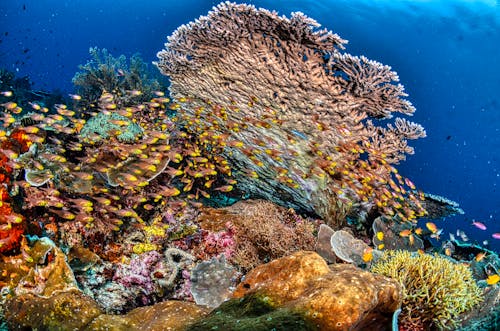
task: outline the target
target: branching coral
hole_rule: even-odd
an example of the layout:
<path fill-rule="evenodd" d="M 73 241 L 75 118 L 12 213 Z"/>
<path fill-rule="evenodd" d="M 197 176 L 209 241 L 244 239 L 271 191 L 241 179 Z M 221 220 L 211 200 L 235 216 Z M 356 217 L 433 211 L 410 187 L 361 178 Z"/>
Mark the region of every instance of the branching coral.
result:
<path fill-rule="evenodd" d="M 406 324 L 424 325 L 427 329 L 431 326 L 446 329 L 456 326 L 459 321 L 460 314 L 469 311 L 483 300 L 481 290 L 476 284 L 468 267 L 462 264 L 454 263 L 448 259 L 435 255 L 413 253 L 406 251 L 396 251 L 388 250 L 377 263 L 372 266 L 371 271 L 380 274 L 396 279 L 400 282 L 404 290 L 402 312 L 399 318 Z"/>
<path fill-rule="evenodd" d="M 293 13 L 289 19 L 272 12 L 247 5 L 226 2 L 218 5 L 207 15 L 179 28 L 169 37 L 164 50 L 158 53 L 157 67 L 171 79 L 170 93 L 175 99 L 187 101 L 180 108 L 184 125 L 190 133 L 202 132 L 206 137 L 225 136 L 226 143 L 225 156 L 229 159 L 240 188 L 252 195 L 317 214 L 329 220 L 331 224 L 341 224 L 352 202 L 363 201 L 369 202 L 383 213 L 404 220 L 413 220 L 424 213 L 413 184 L 399 175 L 393 165 L 405 159 L 405 154 L 413 153 L 413 149 L 407 145 L 407 140 L 425 137 L 425 130 L 419 125 L 398 117 L 386 127 L 378 126 L 374 119 L 387 119 L 396 111 L 410 116 L 414 110 L 391 68 L 374 61 L 340 52 L 345 42 L 338 36 L 324 29 L 319 31 L 317 22 L 301 13 Z M 336 208 L 332 201 L 343 204 Z"/>

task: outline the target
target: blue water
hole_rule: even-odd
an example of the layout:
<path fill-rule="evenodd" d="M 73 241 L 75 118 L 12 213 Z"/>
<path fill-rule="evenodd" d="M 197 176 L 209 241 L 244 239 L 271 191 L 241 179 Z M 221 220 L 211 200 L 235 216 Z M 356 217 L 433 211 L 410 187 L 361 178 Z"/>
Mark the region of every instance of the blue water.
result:
<path fill-rule="evenodd" d="M 442 195 L 458 202 L 467 213 L 436 223 L 447 232 L 462 229 L 474 240 L 480 241 L 488 239 L 494 248 L 500 249 L 500 241 L 491 238 L 491 233 L 500 231 L 500 7 L 496 1 L 362 1 L 358 0 L 334 1 L 274 1 L 247 1 L 288 16 L 293 11 L 302 11 L 349 41 L 346 52 L 364 56 L 391 66 L 397 71 L 410 99 L 417 109 L 412 119 L 425 127 L 428 137 L 412 143 L 416 153 L 398 167 L 403 174 L 409 177 L 424 191 Z M 19 76 L 29 75 L 37 88 L 46 90 L 59 89 L 70 92 L 72 88 L 71 80 L 79 65 L 87 62 L 89 47 L 107 48 L 113 55 L 141 53 L 144 59 L 153 61 L 169 35 L 180 25 L 207 13 L 218 2 L 187 0 L 178 1 L 84 0 L 63 1 L 59 0 L 0 0 L 0 67 L 18 72 Z M 488 225 L 487 231 L 481 231 L 470 225 L 472 218 Z"/>

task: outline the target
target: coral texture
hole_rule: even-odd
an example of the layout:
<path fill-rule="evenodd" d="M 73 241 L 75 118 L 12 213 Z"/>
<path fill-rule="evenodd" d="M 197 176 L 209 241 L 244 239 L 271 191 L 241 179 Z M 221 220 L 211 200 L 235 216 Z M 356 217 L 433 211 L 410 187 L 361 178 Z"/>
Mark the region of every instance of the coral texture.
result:
<path fill-rule="evenodd" d="M 462 264 L 454 263 L 446 258 L 435 255 L 413 253 L 408 251 L 388 250 L 377 263 L 372 266 L 371 271 L 380 274 L 390 277 L 400 282 L 404 290 L 402 312 L 399 317 L 403 325 L 423 325 L 427 328 L 436 327 L 447 329 L 452 329 L 459 324 L 459 315 L 470 310 L 483 301 L 482 291 L 476 284 L 468 267 Z"/>
<path fill-rule="evenodd" d="M 301 13 L 293 13 L 290 18 L 248 5 L 225 2 L 218 5 L 207 15 L 179 28 L 169 37 L 164 50 L 158 53 L 157 67 L 171 79 L 170 93 L 175 99 L 185 101 L 182 105 L 183 117 L 190 132 L 203 132 L 208 135 L 224 135 L 228 137 L 226 155 L 231 161 L 239 186 L 252 195 L 276 202 L 282 205 L 315 213 L 333 223 L 341 223 L 349 209 L 349 202 L 370 201 L 384 213 L 411 220 L 423 214 L 423 209 L 413 191 L 414 184 L 402 178 L 392 166 L 414 152 L 406 140 L 425 137 L 425 130 L 419 125 L 398 117 L 386 127 L 378 126 L 374 119 L 388 119 L 396 112 L 411 115 L 415 110 L 409 101 L 403 99 L 406 95 L 396 73 L 389 67 L 368 59 L 340 52 L 345 41 L 330 31 L 318 29 L 319 23 Z"/>
<path fill-rule="evenodd" d="M 311 221 L 303 218 L 293 212 L 268 201 L 258 200 L 249 200 L 240 202 L 228 207 L 215 209 L 211 208 L 203 209 L 197 220 L 203 228 L 219 231 L 229 222 L 234 226 L 234 243 L 233 254 L 228 257 L 228 261 L 232 262 L 242 269 L 247 271 L 263 263 L 286 256 L 300 250 L 313 250 L 315 245 L 315 238 L 313 234 L 315 226 Z M 194 248 L 195 255 L 200 255 L 199 248 Z M 204 243 L 200 247 L 208 250 Z"/>

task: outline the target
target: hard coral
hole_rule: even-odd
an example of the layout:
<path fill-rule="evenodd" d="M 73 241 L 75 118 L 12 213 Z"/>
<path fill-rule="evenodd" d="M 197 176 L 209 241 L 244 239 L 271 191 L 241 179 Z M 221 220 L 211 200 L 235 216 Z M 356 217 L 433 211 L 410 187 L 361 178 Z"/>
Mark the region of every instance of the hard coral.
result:
<path fill-rule="evenodd" d="M 424 213 L 412 182 L 401 177 L 393 166 L 413 152 L 407 141 L 425 136 L 425 131 L 420 125 L 398 118 L 386 127 L 377 126 L 371 119 L 389 118 L 395 112 L 411 115 L 415 109 L 407 99 L 396 73 L 389 67 L 363 57 L 357 57 L 340 52 L 346 42 L 331 31 L 317 29 L 319 23 L 301 13 L 293 13 L 291 19 L 250 5 L 225 2 L 215 7 L 209 14 L 179 28 L 169 37 L 164 50 L 158 53 L 158 68 L 171 79 L 170 92 L 174 98 L 183 103 L 179 110 L 186 129 L 192 133 L 202 132 L 206 137 L 224 136 L 226 146 L 223 154 L 231 163 L 232 171 L 240 187 L 252 196 L 272 201 L 284 206 L 315 213 L 333 224 L 342 224 L 351 202 L 367 201 L 382 213 L 405 220 L 413 220 Z"/>
<path fill-rule="evenodd" d="M 399 281 L 404 289 L 402 312 L 399 317 L 403 325 L 425 325 L 426 330 L 432 327 L 444 329 L 452 329 L 458 325 L 461 314 L 470 310 L 483 301 L 482 292 L 473 279 L 470 269 L 466 265 L 455 263 L 439 255 L 418 254 L 400 250 L 394 251 L 388 250 L 371 268 L 372 272 L 390 277 Z"/>

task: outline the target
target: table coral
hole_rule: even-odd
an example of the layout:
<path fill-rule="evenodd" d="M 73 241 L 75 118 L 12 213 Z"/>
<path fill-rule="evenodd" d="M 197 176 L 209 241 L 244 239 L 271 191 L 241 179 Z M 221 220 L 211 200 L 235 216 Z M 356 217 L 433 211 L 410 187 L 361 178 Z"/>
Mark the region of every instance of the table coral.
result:
<path fill-rule="evenodd" d="M 224 2 L 213 8 L 209 14 L 179 28 L 169 37 L 164 50 L 159 52 L 157 66 L 171 80 L 170 93 L 179 103 L 180 117 L 189 133 L 226 137 L 224 156 L 230 161 L 238 186 L 252 196 L 266 199 L 288 207 L 315 213 L 335 225 L 342 224 L 353 202 L 369 202 L 368 208 L 378 208 L 380 212 L 406 220 L 413 220 L 424 213 L 412 182 L 401 177 L 393 166 L 413 152 L 407 141 L 425 136 L 425 130 L 419 125 L 398 117 L 386 127 L 377 126 L 371 119 L 388 119 L 396 112 L 411 115 L 415 109 L 408 100 L 397 75 L 391 68 L 375 61 L 341 52 L 346 41 L 326 29 L 318 29 L 319 23 L 299 12 L 295 13 L 289 18 L 249 5 Z"/>

